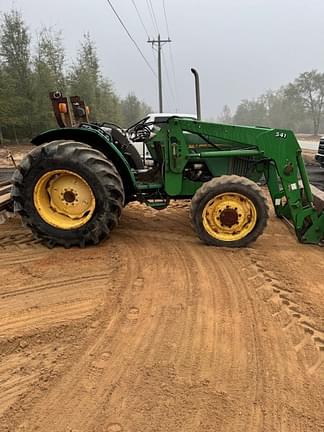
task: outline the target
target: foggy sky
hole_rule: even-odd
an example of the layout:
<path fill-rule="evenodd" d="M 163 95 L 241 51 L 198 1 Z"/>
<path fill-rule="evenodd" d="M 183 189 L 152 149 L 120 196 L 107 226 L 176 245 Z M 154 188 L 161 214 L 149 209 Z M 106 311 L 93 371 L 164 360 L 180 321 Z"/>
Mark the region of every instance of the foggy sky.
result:
<path fill-rule="evenodd" d="M 202 110 L 204 118 L 216 117 L 227 103 L 233 110 L 242 99 L 256 97 L 270 88 L 275 89 L 295 78 L 299 73 L 313 69 L 324 71 L 324 0 L 166 0 L 176 77 L 176 104 L 170 91 L 164 67 L 164 75 L 165 111 L 190 113 L 195 111 L 193 80 L 190 68 L 195 66 L 201 74 Z M 118 94 L 124 97 L 130 90 L 157 110 L 157 84 L 155 78 L 130 41 L 105 0 L 0 0 L 0 11 L 8 11 L 13 7 L 21 11 L 32 33 L 44 25 L 63 30 L 67 55 L 67 64 L 77 50 L 82 33 L 89 31 L 97 46 L 104 75 L 112 81 Z M 155 70 L 156 62 L 144 31 L 138 18 L 131 0 L 112 0 L 113 4 Z M 135 0 L 151 37 L 156 36 L 146 0 Z M 156 13 L 161 37 L 167 36 L 161 0 L 152 0 Z M 169 48 L 164 47 L 164 56 L 172 85 L 173 77 L 170 59 Z"/>

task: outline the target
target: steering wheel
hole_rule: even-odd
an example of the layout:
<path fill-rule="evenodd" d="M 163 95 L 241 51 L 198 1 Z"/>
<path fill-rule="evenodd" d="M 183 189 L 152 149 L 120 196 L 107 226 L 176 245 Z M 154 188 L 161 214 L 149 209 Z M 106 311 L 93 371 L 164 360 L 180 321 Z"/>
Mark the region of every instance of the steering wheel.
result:
<path fill-rule="evenodd" d="M 130 132 L 130 137 L 132 141 L 137 142 L 139 141 L 140 142 L 148 140 L 151 134 L 151 130 L 150 130 L 149 126 L 148 126 L 144 124 L 137 124 Z"/>

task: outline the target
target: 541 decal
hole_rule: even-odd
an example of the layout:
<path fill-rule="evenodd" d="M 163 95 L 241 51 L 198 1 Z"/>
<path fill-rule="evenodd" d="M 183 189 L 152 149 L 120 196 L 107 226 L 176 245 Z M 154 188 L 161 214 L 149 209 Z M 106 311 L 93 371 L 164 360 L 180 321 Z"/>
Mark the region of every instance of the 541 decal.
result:
<path fill-rule="evenodd" d="M 278 131 L 276 131 L 275 136 L 277 138 L 281 138 L 286 139 L 287 137 L 287 133 Z"/>

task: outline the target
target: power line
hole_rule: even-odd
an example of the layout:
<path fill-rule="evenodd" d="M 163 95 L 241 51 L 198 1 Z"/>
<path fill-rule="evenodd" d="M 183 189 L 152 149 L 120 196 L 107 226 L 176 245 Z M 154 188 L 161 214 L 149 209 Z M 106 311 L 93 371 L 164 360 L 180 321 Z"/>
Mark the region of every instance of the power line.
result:
<path fill-rule="evenodd" d="M 163 0 L 163 7 L 165 22 L 166 24 L 167 34 L 170 39 L 170 32 L 169 28 L 167 15 L 166 8 L 165 0 Z M 171 60 L 174 77 L 175 79 L 175 70 L 171 45 L 169 45 L 170 53 Z"/>
<path fill-rule="evenodd" d="M 149 62 L 144 55 L 137 43 L 128 30 L 126 26 L 120 17 L 112 4 L 110 0 L 106 0 L 108 4 L 111 8 L 116 16 L 118 20 L 133 43 L 143 59 L 147 65 L 154 75 L 155 76 L 157 75 Z"/>
<path fill-rule="evenodd" d="M 169 45 L 169 51 L 171 62 L 171 66 L 174 83 L 174 88 L 175 92 L 174 92 L 176 107 L 177 105 L 177 83 L 175 70 L 175 66 L 174 61 L 172 48 L 170 43 Z M 167 14 L 166 9 L 166 5 L 165 0 L 163 0 L 163 8 L 165 21 L 167 32 L 168 37 L 170 38 L 170 30 L 169 28 Z"/>
<path fill-rule="evenodd" d="M 151 18 L 153 25 L 154 28 L 155 26 L 155 30 L 158 34 L 159 32 L 159 30 L 155 14 L 152 4 L 151 0 L 146 0 L 147 7 L 148 7 Z"/>
<path fill-rule="evenodd" d="M 149 1 L 151 8 L 154 20 L 155 23 L 158 31 L 159 33 L 159 29 L 155 13 L 152 2 L 151 0 L 149 0 Z"/>
<path fill-rule="evenodd" d="M 168 23 L 167 15 L 166 11 L 165 0 L 163 0 L 163 4 L 164 16 L 166 25 L 167 33 L 168 37 L 170 37 L 170 33 Z"/>
<path fill-rule="evenodd" d="M 171 83 L 169 72 L 167 67 L 165 59 L 165 56 L 162 50 L 162 55 L 164 62 L 164 66 L 166 73 L 168 83 L 171 95 L 173 99 L 175 105 L 175 109 L 177 112 L 177 103 L 175 93 L 173 87 Z"/>
<path fill-rule="evenodd" d="M 135 0 L 132 0 L 132 2 L 136 11 L 138 17 L 145 32 L 148 38 L 150 37 L 147 29 L 142 18 L 135 2 Z"/>
<path fill-rule="evenodd" d="M 173 56 L 173 52 L 170 45 L 169 46 L 169 52 L 171 61 L 171 65 L 173 76 L 175 87 L 176 95 L 177 93 L 176 87 L 177 89 L 177 87 L 175 67 L 174 62 Z"/>

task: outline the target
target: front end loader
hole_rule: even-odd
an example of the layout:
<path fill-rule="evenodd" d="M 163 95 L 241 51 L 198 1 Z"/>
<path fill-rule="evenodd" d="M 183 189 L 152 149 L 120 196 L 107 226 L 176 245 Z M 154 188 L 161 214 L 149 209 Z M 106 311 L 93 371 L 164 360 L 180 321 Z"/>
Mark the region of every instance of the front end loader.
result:
<path fill-rule="evenodd" d="M 67 247 L 78 245 L 96 244 L 107 236 L 118 223 L 124 206 L 133 201 L 144 203 L 158 210 L 166 207 L 172 199 L 191 199 L 191 217 L 193 225 L 200 239 L 207 244 L 218 246 L 239 247 L 247 246 L 261 235 L 267 223 L 269 210 L 268 203 L 260 184 L 267 186 L 277 216 L 286 219 L 293 225 L 299 241 L 305 243 L 322 244 L 324 239 L 324 214 L 314 208 L 312 195 L 299 145 L 293 133 L 288 130 L 209 123 L 187 118 L 173 116 L 156 126 L 143 121 L 138 123 L 126 132 L 114 125 L 100 125 L 88 122 L 86 106 L 74 99 L 74 116 L 82 118 L 74 123 L 68 121 L 67 101 L 60 101 L 61 95 L 53 95 L 54 102 L 58 108 L 58 120 L 62 121 L 62 128 L 47 131 L 34 139 L 35 149 L 25 157 L 13 175 L 11 194 L 14 208 L 37 237 L 49 246 L 60 245 Z M 145 169 L 131 141 L 144 142 L 154 163 Z"/>

